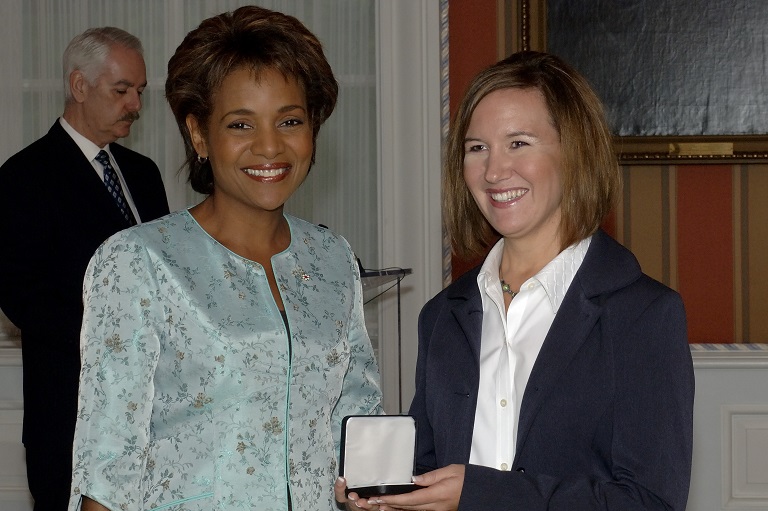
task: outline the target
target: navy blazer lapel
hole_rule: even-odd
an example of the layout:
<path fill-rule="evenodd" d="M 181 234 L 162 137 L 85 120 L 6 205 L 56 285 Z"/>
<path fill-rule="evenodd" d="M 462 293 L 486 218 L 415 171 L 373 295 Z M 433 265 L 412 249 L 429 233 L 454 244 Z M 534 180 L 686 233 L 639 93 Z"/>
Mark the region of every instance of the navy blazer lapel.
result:
<path fill-rule="evenodd" d="M 483 314 L 481 297 L 477 284 L 477 278 L 480 266 L 464 275 L 448 288 L 447 298 L 454 324 L 447 321 L 441 331 L 452 338 L 451 344 L 457 346 L 466 341 L 472 355 L 471 360 L 465 357 L 458 359 L 450 370 L 454 373 L 455 391 L 464 393 L 468 406 L 461 407 L 462 411 L 450 433 L 452 449 L 445 461 L 449 463 L 468 463 L 471 450 L 474 421 L 479 382 L 479 365 Z M 455 415 L 458 410 L 452 409 L 451 413 Z"/>
<path fill-rule="evenodd" d="M 602 313 L 602 302 L 604 295 L 626 286 L 641 276 L 640 266 L 632 253 L 599 229 L 593 236 L 587 254 L 564 299 L 541 348 L 525 390 L 518 422 L 517 445 L 517 454 L 519 454 L 536 415 L 563 371 L 580 349 Z"/>
<path fill-rule="evenodd" d="M 517 444 L 517 453 L 519 453 L 537 413 L 566 367 L 581 347 L 601 314 L 602 308 L 588 299 L 581 288 L 578 278 L 575 277 L 547 335 L 534 365 L 525 390 L 518 421 Z"/>
<path fill-rule="evenodd" d="M 451 311 L 462 331 L 466 340 L 470 345 L 474 356 L 475 362 L 479 363 L 483 315 L 482 302 L 476 279 L 480 269 L 478 266 L 463 276 L 450 291 L 448 298 L 453 304 Z"/>

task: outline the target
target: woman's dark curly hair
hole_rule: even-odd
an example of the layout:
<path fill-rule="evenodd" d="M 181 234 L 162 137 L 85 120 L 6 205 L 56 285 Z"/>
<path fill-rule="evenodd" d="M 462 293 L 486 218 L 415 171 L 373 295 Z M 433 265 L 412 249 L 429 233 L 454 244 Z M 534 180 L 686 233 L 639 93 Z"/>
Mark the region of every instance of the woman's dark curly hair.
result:
<path fill-rule="evenodd" d="M 235 70 L 245 67 L 251 69 L 257 77 L 266 70 L 277 70 L 287 78 L 295 78 L 305 92 L 310 122 L 312 126 L 314 144 L 320 127 L 331 114 L 335 106 L 338 94 L 338 85 L 318 39 L 296 18 L 282 13 L 255 6 L 247 6 L 205 20 L 185 37 L 169 61 L 165 94 L 180 130 L 185 145 L 186 155 L 185 165 L 190 168 L 189 180 L 194 191 L 210 195 L 214 189 L 212 168 L 209 161 L 198 161 L 186 122 L 187 116 L 192 115 L 203 131 L 207 125 L 213 108 L 213 96 L 225 78 Z"/>

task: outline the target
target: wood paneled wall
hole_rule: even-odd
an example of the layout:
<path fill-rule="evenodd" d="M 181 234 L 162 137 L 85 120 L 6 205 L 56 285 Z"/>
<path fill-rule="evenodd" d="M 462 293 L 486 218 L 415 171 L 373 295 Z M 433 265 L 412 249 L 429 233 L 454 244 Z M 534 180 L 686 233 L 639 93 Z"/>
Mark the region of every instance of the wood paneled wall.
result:
<path fill-rule="evenodd" d="M 768 343 L 768 164 L 705 165 L 647 165 L 623 166 L 624 192 L 618 207 L 602 227 L 633 252 L 639 260 L 644 272 L 681 293 L 688 317 L 690 343 Z M 480 261 L 461 261 L 453 257 L 453 278 L 457 277 Z"/>
<path fill-rule="evenodd" d="M 615 237 L 636 254 L 645 272 L 680 292 L 685 302 L 689 323 L 689 335 L 691 343 L 768 343 L 768 246 L 768 182 L 768 164 L 711 165 L 624 166 L 625 189 L 622 202 L 616 213 Z"/>

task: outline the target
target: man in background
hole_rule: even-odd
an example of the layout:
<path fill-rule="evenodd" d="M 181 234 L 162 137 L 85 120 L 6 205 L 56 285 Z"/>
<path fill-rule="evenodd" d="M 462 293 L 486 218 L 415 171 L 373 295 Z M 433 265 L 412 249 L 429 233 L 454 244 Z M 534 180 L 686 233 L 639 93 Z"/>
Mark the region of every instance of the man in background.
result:
<path fill-rule="evenodd" d="M 141 96 L 147 81 L 141 41 L 119 28 L 91 28 L 73 39 L 64 52 L 65 111 L 45 135 L 7 160 L 0 168 L 0 290 L 0 308 L 21 331 L 23 362 L 24 421 L 22 438 L 26 451 L 28 483 L 35 502 L 35 511 L 65 510 L 69 501 L 74 427 L 76 418 L 79 371 L 79 338 L 82 315 L 82 284 L 86 266 L 98 246 L 109 236 L 136 223 L 151 220 L 170 212 L 159 170 L 154 161 L 114 142 L 128 135 L 142 105 Z"/>

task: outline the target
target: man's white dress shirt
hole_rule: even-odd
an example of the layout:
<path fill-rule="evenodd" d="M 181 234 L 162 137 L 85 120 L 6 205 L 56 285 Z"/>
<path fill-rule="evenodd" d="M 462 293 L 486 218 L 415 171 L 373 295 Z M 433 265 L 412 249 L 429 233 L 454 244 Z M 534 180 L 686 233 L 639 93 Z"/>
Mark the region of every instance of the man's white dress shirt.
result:
<path fill-rule="evenodd" d="M 102 181 L 104 180 L 104 170 L 102 166 L 96 159 L 99 151 L 104 150 L 109 156 L 110 162 L 116 173 L 120 181 L 123 193 L 137 223 L 141 223 L 140 218 L 129 189 L 122 174 L 120 168 L 110 150 L 108 145 L 103 148 L 99 148 L 98 146 L 78 132 L 61 116 L 59 121 L 64 130 L 69 134 L 88 160 Z"/>

